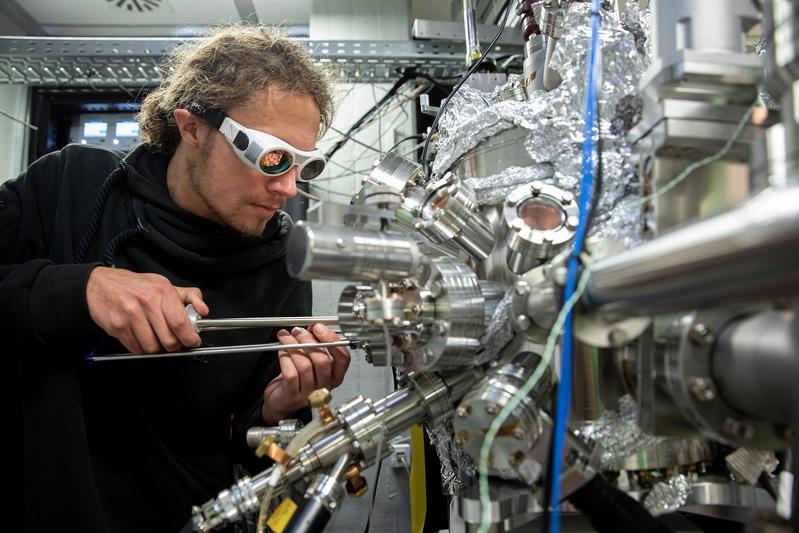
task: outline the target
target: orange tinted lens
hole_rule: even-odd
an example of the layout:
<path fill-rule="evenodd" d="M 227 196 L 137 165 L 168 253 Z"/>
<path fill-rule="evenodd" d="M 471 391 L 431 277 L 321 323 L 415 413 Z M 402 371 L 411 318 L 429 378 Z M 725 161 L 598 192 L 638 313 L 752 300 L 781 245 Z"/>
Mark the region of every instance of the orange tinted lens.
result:
<path fill-rule="evenodd" d="M 262 171 L 268 174 L 279 174 L 287 171 L 291 166 L 293 162 L 293 158 L 290 153 L 282 150 L 273 150 L 262 155 L 259 161 L 259 166 Z"/>

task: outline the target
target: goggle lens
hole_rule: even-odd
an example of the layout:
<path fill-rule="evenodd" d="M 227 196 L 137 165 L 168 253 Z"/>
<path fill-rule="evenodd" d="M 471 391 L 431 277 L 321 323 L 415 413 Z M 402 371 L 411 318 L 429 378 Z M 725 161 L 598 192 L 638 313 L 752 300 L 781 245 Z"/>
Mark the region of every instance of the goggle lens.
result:
<path fill-rule="evenodd" d="M 302 169 L 300 177 L 303 180 L 307 181 L 311 180 L 315 178 L 321 174 L 325 167 L 325 162 L 322 160 L 317 159 L 317 160 L 308 161 Z"/>
<path fill-rule="evenodd" d="M 288 152 L 281 150 L 273 150 L 262 155 L 259 160 L 259 167 L 264 173 L 272 175 L 280 174 L 285 172 L 293 165 L 293 156 Z"/>

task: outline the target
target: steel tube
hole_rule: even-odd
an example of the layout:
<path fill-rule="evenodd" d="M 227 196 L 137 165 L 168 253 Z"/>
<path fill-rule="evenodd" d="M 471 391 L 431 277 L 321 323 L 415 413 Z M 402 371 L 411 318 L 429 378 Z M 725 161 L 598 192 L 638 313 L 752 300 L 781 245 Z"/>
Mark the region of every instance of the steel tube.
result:
<path fill-rule="evenodd" d="M 287 344 L 273 343 L 197 348 L 185 351 L 154 354 L 137 354 L 127 353 L 111 354 L 104 356 L 87 357 L 86 360 L 92 362 L 153 359 L 158 358 L 180 357 L 202 355 L 222 355 L 295 349 L 307 349 L 342 346 L 355 347 L 354 341 L 346 340 L 324 343 Z"/>
<path fill-rule="evenodd" d="M 761 300 L 799 295 L 799 186 L 787 189 L 770 189 L 732 210 L 671 232 L 641 246 L 601 260 L 594 266 L 582 302 L 587 309 L 622 316 L 633 316 L 702 308 L 731 302 Z"/>
<path fill-rule="evenodd" d="M 198 319 L 195 325 L 195 329 L 199 331 L 209 331 L 265 327 L 280 327 L 309 326 L 317 323 L 328 324 L 338 324 L 338 316 L 329 316 L 291 317 L 259 317 L 237 318 L 213 319 Z"/>
<path fill-rule="evenodd" d="M 799 374 L 799 340 L 795 335 L 795 313 L 791 311 L 767 311 L 752 316 L 739 319 L 726 326 L 719 335 L 712 355 L 712 370 L 715 383 L 720 395 L 728 405 L 745 414 L 779 423 L 789 424 L 797 410 L 795 391 Z"/>
<path fill-rule="evenodd" d="M 479 59 L 481 55 L 476 17 L 476 4 L 475 0 L 463 0 L 463 12 L 466 41 L 466 63 L 467 67 L 471 65 L 474 60 Z"/>
<path fill-rule="evenodd" d="M 288 272 L 292 277 L 305 280 L 316 279 L 377 281 L 398 281 L 416 274 L 424 260 L 415 241 L 410 237 L 400 234 L 372 231 L 362 231 L 345 228 L 310 224 L 300 221 L 294 226 L 289 237 L 286 259 Z"/>

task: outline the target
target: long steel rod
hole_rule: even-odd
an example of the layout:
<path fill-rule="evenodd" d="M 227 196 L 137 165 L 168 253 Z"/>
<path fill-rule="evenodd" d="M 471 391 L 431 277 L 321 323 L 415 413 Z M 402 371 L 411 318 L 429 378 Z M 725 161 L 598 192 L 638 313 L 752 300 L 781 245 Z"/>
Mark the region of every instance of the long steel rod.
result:
<path fill-rule="evenodd" d="M 330 316 L 288 317 L 262 317 L 211 319 L 199 318 L 194 322 L 197 332 L 206 331 L 267 327 L 281 327 L 308 326 L 319 323 L 330 325 L 338 324 L 338 317 L 334 315 Z"/>
<path fill-rule="evenodd" d="M 638 247 L 598 261 L 593 268 L 582 302 L 584 306 L 610 315 L 627 316 L 687 310 L 740 301 L 748 301 L 790 297 L 799 294 L 799 187 L 766 191 L 737 208 L 668 233 Z"/>
<path fill-rule="evenodd" d="M 270 351 L 306 349 L 344 346 L 356 349 L 360 344 L 353 340 L 344 340 L 335 342 L 319 343 L 291 344 L 273 343 L 241 345 L 197 348 L 179 352 L 173 352 L 154 354 L 137 354 L 127 353 L 111 354 L 103 356 L 90 356 L 85 359 L 91 362 L 137 360 L 204 355 L 223 355 Z"/>

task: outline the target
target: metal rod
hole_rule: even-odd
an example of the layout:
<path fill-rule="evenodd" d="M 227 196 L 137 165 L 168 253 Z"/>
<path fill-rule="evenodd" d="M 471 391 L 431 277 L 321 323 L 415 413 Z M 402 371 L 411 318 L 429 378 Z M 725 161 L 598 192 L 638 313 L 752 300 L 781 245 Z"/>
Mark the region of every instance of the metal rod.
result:
<path fill-rule="evenodd" d="M 582 303 L 587 308 L 614 316 L 630 316 L 687 310 L 739 301 L 752 301 L 790 297 L 799 293 L 799 186 L 785 189 L 770 189 L 732 210 L 671 232 L 641 246 L 598 261 L 593 268 Z"/>
<path fill-rule="evenodd" d="M 334 342 L 320 343 L 290 344 L 274 343 L 197 348 L 179 352 L 152 354 L 137 354 L 127 353 L 111 354 L 103 356 L 90 356 L 85 359 L 91 362 L 116 361 L 138 359 L 136 360 L 159 358 L 180 357 L 202 355 L 224 355 L 257 352 L 304 349 L 344 346 L 357 349 L 361 344 L 354 340 L 343 340 Z"/>
<path fill-rule="evenodd" d="M 463 10 L 464 24 L 466 39 L 466 67 L 471 66 L 473 62 L 481 57 L 479 38 L 476 17 L 476 4 L 475 0 L 463 0 Z"/>
<path fill-rule="evenodd" d="M 212 319 L 198 318 L 194 323 L 196 331 L 209 331 L 233 329 L 256 328 L 261 327 L 272 327 L 309 326 L 317 323 L 328 324 L 337 324 L 339 320 L 337 316 L 330 316 L 290 317 L 261 317 Z"/>

